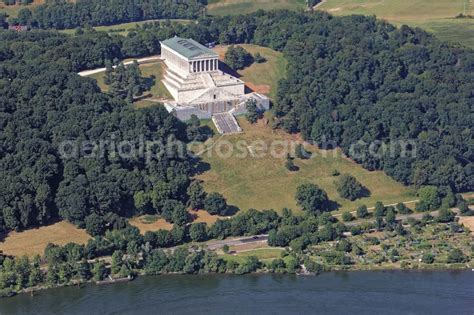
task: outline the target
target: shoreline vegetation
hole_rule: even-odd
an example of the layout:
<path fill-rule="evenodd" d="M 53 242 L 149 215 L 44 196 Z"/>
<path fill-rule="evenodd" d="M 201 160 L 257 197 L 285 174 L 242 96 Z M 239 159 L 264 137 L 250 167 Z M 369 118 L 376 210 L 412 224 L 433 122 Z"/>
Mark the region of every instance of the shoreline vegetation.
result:
<path fill-rule="evenodd" d="M 472 270 L 471 266 L 467 266 L 464 264 L 451 264 L 447 265 L 437 264 L 431 265 L 424 265 L 413 268 L 406 269 L 402 268 L 391 268 L 384 266 L 377 266 L 369 268 L 343 268 L 327 270 L 321 272 L 342 272 L 340 271 L 348 272 L 371 271 L 404 271 L 408 272 L 441 271 L 446 272 L 464 270 Z M 111 285 L 126 282 L 124 281 L 110 281 L 107 283 L 98 283 L 92 280 L 87 281 L 80 281 L 73 283 L 51 286 L 43 286 L 28 288 L 22 290 L 18 292 L 10 292 L 10 294 L 0 296 L 2 298 L 11 297 L 22 294 L 29 294 L 33 296 L 38 292 L 52 289 L 68 287 L 73 287 L 75 286 L 81 289 L 85 286 L 90 285 Z M 136 278 L 141 277 L 167 275 L 185 275 L 194 276 L 189 274 L 176 272 L 171 272 L 169 273 L 163 273 L 159 275 L 149 275 L 145 273 L 136 275 L 130 279 L 125 280 L 127 281 L 134 281 Z M 276 272 L 272 270 L 258 270 L 247 274 L 292 274 L 299 275 L 296 273 L 280 272 Z M 216 275 L 217 273 L 210 272 L 198 274 L 201 275 Z M 319 274 L 312 273 L 310 274 L 300 276 L 318 276 Z M 233 273 L 224 273 L 227 274 L 235 274 Z"/>
<path fill-rule="evenodd" d="M 132 280 L 138 276 L 174 274 L 224 274 L 277 273 L 307 276 L 317 275 L 324 272 L 345 271 L 418 270 L 451 270 L 472 269 L 473 245 L 472 231 L 458 224 L 458 219 L 454 216 L 459 210 L 425 213 L 420 221 L 412 216 L 404 220 L 390 219 L 392 206 L 384 207 L 385 214 L 379 217 L 376 209 L 381 209 L 379 204 L 374 211 L 368 213 L 354 225 L 349 222 L 340 222 L 326 213 L 315 216 L 301 216 L 286 212 L 280 217 L 273 218 L 279 222 L 276 230 L 269 231 L 267 244 L 262 248 L 238 250 L 238 246 L 222 245 L 211 250 L 206 240 L 193 237 L 177 246 L 157 247 L 157 238 L 173 235 L 173 231 L 161 230 L 140 235 L 137 228 L 129 228 L 119 231 L 111 231 L 105 235 L 105 239 L 99 236 L 92 240 L 86 246 L 71 243 L 61 246 L 50 244 L 42 257 L 37 256 L 30 261 L 26 256 L 14 258 L 3 257 L 3 269 L 0 280 L 4 288 L 0 290 L 0 297 L 10 297 L 17 294 L 34 294 L 38 291 L 67 286 L 80 286 L 84 284 L 106 285 Z M 305 226 L 313 224 L 324 226 L 312 235 L 313 241 L 305 245 L 300 237 L 285 244 L 274 244 L 282 241 L 278 233 L 288 233 L 292 225 L 284 221 L 299 221 Z M 88 259 L 85 251 L 96 250 L 105 240 L 125 250 L 109 248 L 109 256 L 99 255 Z M 280 250 L 278 255 L 264 255 L 268 245 Z M 245 218 L 218 220 L 216 225 L 233 220 L 240 221 Z M 261 216 L 257 211 L 244 219 L 252 221 L 253 216 Z M 9 281 L 17 287 L 4 287 L 5 281 Z M 192 235 L 193 225 L 183 232 Z M 267 223 L 267 228 L 258 232 L 266 232 L 271 225 L 271 219 Z M 370 216 L 376 219 L 375 223 L 370 222 Z M 231 244 L 233 239 L 223 236 Z M 201 226 L 206 227 L 205 223 L 196 223 Z M 243 235 L 252 235 L 247 231 Z M 174 234 L 180 233 L 174 229 Z"/>

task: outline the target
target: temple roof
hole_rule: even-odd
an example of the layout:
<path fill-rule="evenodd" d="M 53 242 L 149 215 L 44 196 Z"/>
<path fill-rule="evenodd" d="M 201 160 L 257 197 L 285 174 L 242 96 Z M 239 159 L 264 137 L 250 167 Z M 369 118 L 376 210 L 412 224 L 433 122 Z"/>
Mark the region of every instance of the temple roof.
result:
<path fill-rule="evenodd" d="M 213 57 L 217 58 L 218 54 L 201 44 L 191 39 L 182 38 L 175 36 L 175 37 L 162 41 L 161 44 L 166 46 L 180 55 L 188 59 L 188 60 L 209 57 Z"/>

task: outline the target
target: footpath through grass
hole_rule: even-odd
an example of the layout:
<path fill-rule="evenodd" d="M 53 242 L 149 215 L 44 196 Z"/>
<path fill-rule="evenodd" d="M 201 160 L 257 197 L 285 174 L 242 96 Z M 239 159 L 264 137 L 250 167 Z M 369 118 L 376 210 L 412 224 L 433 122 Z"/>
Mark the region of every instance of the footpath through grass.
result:
<path fill-rule="evenodd" d="M 72 224 L 65 221 L 62 221 L 54 224 L 20 232 L 11 231 L 0 244 L 0 251 L 7 255 L 19 256 L 23 255 L 27 255 L 31 257 L 37 254 L 43 255 L 44 250 L 49 243 L 60 245 L 64 245 L 70 242 L 73 242 L 79 244 L 86 244 L 91 237 L 83 229 L 79 229 Z"/>

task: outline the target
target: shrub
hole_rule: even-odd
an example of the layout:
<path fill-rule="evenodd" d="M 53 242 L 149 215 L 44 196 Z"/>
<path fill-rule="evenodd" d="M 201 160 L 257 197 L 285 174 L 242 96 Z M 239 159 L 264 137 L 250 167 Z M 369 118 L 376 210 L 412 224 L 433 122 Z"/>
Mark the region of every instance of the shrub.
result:
<path fill-rule="evenodd" d="M 207 224 L 203 222 L 199 223 L 194 223 L 190 225 L 189 231 L 189 235 L 192 241 L 200 242 L 203 241 L 207 240 L 208 236 L 207 228 Z"/>
<path fill-rule="evenodd" d="M 374 216 L 377 217 L 383 217 L 385 214 L 385 208 L 382 202 L 381 201 L 377 201 L 375 205 Z"/>
<path fill-rule="evenodd" d="M 311 156 L 312 155 L 311 152 L 306 151 L 303 144 L 297 144 L 295 148 L 295 156 L 300 159 L 309 159 Z"/>
<path fill-rule="evenodd" d="M 305 184 L 298 186 L 295 198 L 299 206 L 301 206 L 303 210 L 313 213 L 319 213 L 326 210 L 326 204 L 328 200 L 327 193 L 316 185 L 314 184 Z"/>
<path fill-rule="evenodd" d="M 399 214 L 409 214 L 413 212 L 403 203 L 398 203 L 396 206 L 396 208 Z"/>
<path fill-rule="evenodd" d="M 468 261 L 468 257 L 465 256 L 463 252 L 459 249 L 455 248 L 450 251 L 447 258 L 447 262 L 450 263 L 463 263 Z"/>
<path fill-rule="evenodd" d="M 439 191 L 437 187 L 433 186 L 426 186 L 421 188 L 420 188 L 418 192 L 419 200 L 420 200 L 416 205 L 416 210 L 421 212 L 422 211 L 427 211 L 431 210 L 436 209 L 441 205 L 441 200 Z"/>
<path fill-rule="evenodd" d="M 354 216 L 349 212 L 344 212 L 342 215 L 342 220 L 345 222 L 349 222 L 354 220 Z"/>
<path fill-rule="evenodd" d="M 358 226 L 352 226 L 350 230 L 350 231 L 353 236 L 360 235 L 362 232 L 360 227 Z"/>
<path fill-rule="evenodd" d="M 424 253 L 422 257 L 422 262 L 426 264 L 432 264 L 434 262 L 435 258 L 433 254 L 429 252 L 425 253 Z"/>
<path fill-rule="evenodd" d="M 358 182 L 356 178 L 349 174 L 344 174 L 335 181 L 335 185 L 338 193 L 341 197 L 352 201 L 362 196 L 365 189 L 360 182 Z"/>
<path fill-rule="evenodd" d="M 209 213 L 213 215 L 225 215 L 227 211 L 228 207 L 225 198 L 220 194 L 216 192 L 213 192 L 208 195 L 205 200 L 204 203 L 205 210 Z"/>
<path fill-rule="evenodd" d="M 266 61 L 266 57 L 265 59 L 258 51 L 254 56 L 253 58 L 256 63 L 262 63 Z"/>
<path fill-rule="evenodd" d="M 257 103 L 255 99 L 251 98 L 247 100 L 245 105 L 246 107 L 247 112 L 246 117 L 248 121 L 252 124 L 256 123 L 261 117 L 262 116 L 260 111 L 259 111 L 257 107 Z"/>
<path fill-rule="evenodd" d="M 455 216 L 455 214 L 450 210 L 446 208 L 442 208 L 439 212 L 437 219 L 436 217 L 436 222 L 442 223 L 446 223 L 451 222 L 454 220 Z"/>
<path fill-rule="evenodd" d="M 336 169 L 334 169 L 331 173 L 331 175 L 336 177 L 340 175 L 340 172 Z"/>
<path fill-rule="evenodd" d="M 367 207 L 368 206 L 362 205 L 358 207 L 356 213 L 357 217 L 362 219 L 368 217 L 369 215 L 369 213 Z"/>

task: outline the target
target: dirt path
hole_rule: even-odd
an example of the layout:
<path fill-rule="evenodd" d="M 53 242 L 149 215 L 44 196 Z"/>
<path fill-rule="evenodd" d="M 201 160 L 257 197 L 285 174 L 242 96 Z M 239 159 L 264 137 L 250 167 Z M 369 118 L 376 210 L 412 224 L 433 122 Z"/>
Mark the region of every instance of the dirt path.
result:
<path fill-rule="evenodd" d="M 79 74 L 77 75 L 84 76 L 89 76 L 98 73 L 105 72 L 106 70 L 105 66 L 102 68 L 93 69 L 89 70 L 85 70 L 77 73 Z M 162 61 L 161 56 L 157 55 L 159 56 L 154 56 L 138 59 L 136 60 L 139 64 L 143 64 L 158 61 Z M 133 64 L 135 60 L 131 60 L 132 61 L 128 61 L 124 62 L 124 65 L 128 65 Z"/>

